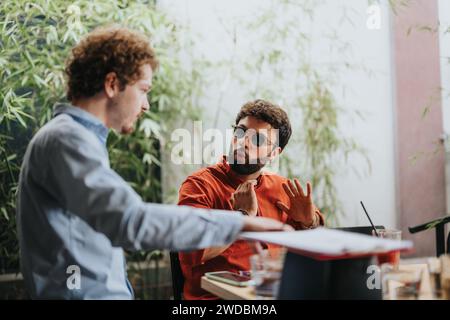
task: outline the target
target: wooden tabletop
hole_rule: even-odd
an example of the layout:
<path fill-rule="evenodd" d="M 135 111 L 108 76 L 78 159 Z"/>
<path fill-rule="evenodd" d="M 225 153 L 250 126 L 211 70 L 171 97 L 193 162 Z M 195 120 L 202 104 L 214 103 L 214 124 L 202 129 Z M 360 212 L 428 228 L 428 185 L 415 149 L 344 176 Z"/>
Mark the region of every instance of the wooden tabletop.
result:
<path fill-rule="evenodd" d="M 204 276 L 201 279 L 201 288 L 211 293 L 224 300 L 257 300 L 253 286 L 245 287 L 238 287 L 209 279 Z M 421 292 L 420 290 L 419 300 L 429 300 L 433 299 L 431 291 L 431 284 L 427 264 L 422 263 L 418 264 L 400 264 L 400 270 L 422 270 L 422 275 Z M 391 293 L 392 290 L 401 284 L 391 283 L 389 286 Z"/>
<path fill-rule="evenodd" d="M 201 279 L 201 288 L 213 294 L 222 299 L 227 300 L 255 300 L 256 298 L 253 286 L 243 287 L 239 287 L 227 284 L 217 281 L 209 279 L 204 275 Z"/>

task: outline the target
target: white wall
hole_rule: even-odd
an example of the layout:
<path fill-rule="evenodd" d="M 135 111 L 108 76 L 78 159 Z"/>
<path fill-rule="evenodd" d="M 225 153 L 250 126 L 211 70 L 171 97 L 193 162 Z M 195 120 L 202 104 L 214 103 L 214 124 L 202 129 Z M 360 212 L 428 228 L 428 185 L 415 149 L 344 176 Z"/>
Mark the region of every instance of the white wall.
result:
<path fill-rule="evenodd" d="M 329 56 L 326 51 L 327 41 L 320 35 L 324 30 L 334 26 L 339 37 L 343 40 L 350 42 L 353 48 L 353 59 L 374 72 L 373 77 L 361 71 L 347 71 L 342 74 L 342 81 L 347 87 L 345 94 L 339 86 L 334 90 L 340 104 L 361 111 L 365 116 L 365 121 L 350 121 L 346 118 L 342 119 L 343 134 L 354 138 L 367 150 L 372 166 L 372 172 L 360 179 L 353 170 L 364 172 L 366 168 L 364 160 L 357 157 L 351 158 L 348 168 L 341 171 L 336 179 L 339 195 L 347 215 L 342 225 L 348 226 L 369 224 L 358 202 L 363 200 L 375 223 L 395 227 L 396 218 L 395 207 L 394 142 L 393 125 L 393 113 L 389 13 L 386 4 L 382 5 L 381 30 L 369 30 L 366 26 L 368 2 L 359 0 L 328 0 L 325 5 L 317 12 L 313 27 L 314 42 L 311 54 L 315 63 L 319 66 L 328 61 L 339 60 L 339 56 Z M 159 0 L 160 7 L 181 23 L 188 24 L 193 32 L 198 33 L 202 40 L 196 46 L 198 55 L 205 55 L 208 59 L 219 61 L 233 50 L 233 39 L 226 30 L 233 30 L 234 23 L 253 16 L 268 1 L 258 0 Z M 212 78 L 203 101 L 204 106 L 206 125 L 211 124 L 220 105 L 220 120 L 217 127 L 222 130 L 229 128 L 235 115 L 246 98 L 241 86 L 226 74 L 217 70 L 208 76 Z M 335 14 L 346 6 L 353 23 L 338 24 L 340 17 Z M 238 45 L 246 46 L 251 44 L 240 41 Z M 172 180 L 173 185 L 180 182 Z"/>
<path fill-rule="evenodd" d="M 361 178 L 353 173 L 353 168 L 359 171 L 365 171 L 365 160 L 353 158 L 349 164 L 349 168 L 341 173 L 336 181 L 345 210 L 349 214 L 344 225 L 369 225 L 359 202 L 363 201 L 374 222 L 389 227 L 396 227 L 396 214 L 394 150 L 394 124 L 393 113 L 394 109 L 392 92 L 391 48 L 389 9 L 386 5 L 382 6 L 381 30 L 369 30 L 366 26 L 366 18 L 367 2 L 358 0 L 346 1 L 327 1 L 337 7 L 344 2 L 355 11 L 359 19 L 355 21 L 355 27 L 347 26 L 339 31 L 339 35 L 351 43 L 354 48 L 355 61 L 361 61 L 363 65 L 376 73 L 372 78 L 361 72 L 348 72 L 343 76 L 343 80 L 352 91 L 345 96 L 341 95 L 342 105 L 349 105 L 362 112 L 365 116 L 365 121 L 346 122 L 342 124 L 345 134 L 354 138 L 366 149 L 373 169 L 369 175 Z M 331 21 L 333 11 L 337 9 L 330 5 L 328 10 L 322 17 L 323 21 Z"/>

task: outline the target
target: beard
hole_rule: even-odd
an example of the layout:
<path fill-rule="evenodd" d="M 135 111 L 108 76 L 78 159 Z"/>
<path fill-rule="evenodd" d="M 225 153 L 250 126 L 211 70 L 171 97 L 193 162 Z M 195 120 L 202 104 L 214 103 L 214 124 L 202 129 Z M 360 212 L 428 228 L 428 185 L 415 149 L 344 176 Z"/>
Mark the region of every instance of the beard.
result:
<path fill-rule="evenodd" d="M 236 173 L 240 175 L 249 175 L 255 173 L 260 170 L 265 166 L 265 161 L 262 161 L 259 157 L 255 160 L 250 161 L 248 154 L 242 149 L 238 149 L 234 150 L 231 150 L 228 158 L 228 162 L 232 170 Z M 238 159 L 238 153 L 245 156 L 245 161 Z"/>

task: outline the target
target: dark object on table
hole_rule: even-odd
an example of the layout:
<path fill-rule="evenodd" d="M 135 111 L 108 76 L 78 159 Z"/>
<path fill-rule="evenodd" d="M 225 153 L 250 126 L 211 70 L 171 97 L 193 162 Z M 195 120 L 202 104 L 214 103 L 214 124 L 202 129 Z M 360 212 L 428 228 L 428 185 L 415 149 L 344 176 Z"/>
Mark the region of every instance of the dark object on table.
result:
<path fill-rule="evenodd" d="M 373 227 L 371 226 L 359 226 L 355 227 L 349 227 L 333 228 L 333 229 L 350 232 L 358 233 L 372 236 L 373 234 Z M 384 226 L 378 225 L 380 226 L 376 226 L 374 227 L 378 230 L 384 230 L 385 228 Z"/>
<path fill-rule="evenodd" d="M 447 246 L 445 239 L 445 225 L 450 222 L 450 215 L 442 218 L 430 221 L 426 223 L 416 226 L 408 228 L 410 233 L 412 234 L 435 228 L 436 230 L 436 256 L 438 257 L 446 253 L 450 253 L 450 232 L 447 239 Z"/>
<path fill-rule="evenodd" d="M 357 299 L 370 300 L 382 300 L 382 292 L 381 287 L 372 289 L 368 288 L 368 282 L 369 278 L 372 274 L 368 272 L 368 267 L 377 264 L 374 256 L 348 259 L 343 259 L 327 261 L 321 261 L 294 253 L 288 252 L 286 256 L 280 288 L 278 295 L 278 299 L 300 300 L 306 299 L 321 300 L 325 299 L 338 300 L 353 300 Z M 336 228 L 337 230 L 372 235 L 373 226 L 361 226 L 359 227 Z M 384 226 L 376 226 L 377 229 L 385 229 Z"/>
<path fill-rule="evenodd" d="M 367 272 L 370 265 L 376 265 L 375 257 L 370 257 L 324 261 L 320 261 L 291 252 L 287 252 L 278 299 L 285 300 L 358 300 L 382 300 L 382 294 L 381 287 L 369 289 L 368 284 L 369 277 L 373 275 Z"/>

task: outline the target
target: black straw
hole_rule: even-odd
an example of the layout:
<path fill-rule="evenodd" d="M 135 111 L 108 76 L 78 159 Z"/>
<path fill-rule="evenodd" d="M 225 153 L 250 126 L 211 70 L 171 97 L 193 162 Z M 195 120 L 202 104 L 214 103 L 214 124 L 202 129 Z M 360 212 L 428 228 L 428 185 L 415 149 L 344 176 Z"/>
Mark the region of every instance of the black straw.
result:
<path fill-rule="evenodd" d="M 360 202 L 365 213 L 371 225 L 376 236 L 379 237 L 379 235 L 369 215 L 362 201 L 360 201 Z"/>

